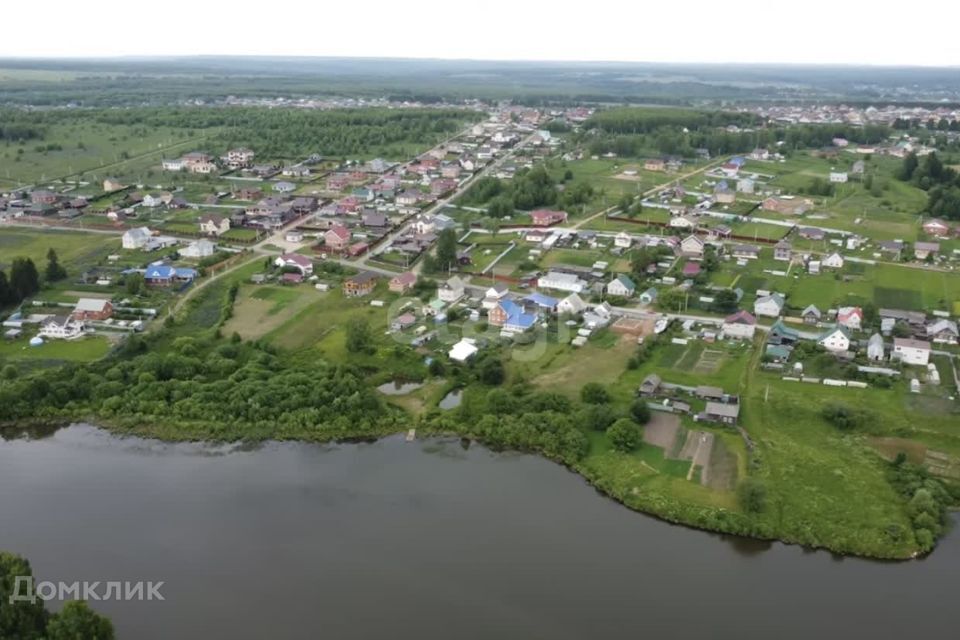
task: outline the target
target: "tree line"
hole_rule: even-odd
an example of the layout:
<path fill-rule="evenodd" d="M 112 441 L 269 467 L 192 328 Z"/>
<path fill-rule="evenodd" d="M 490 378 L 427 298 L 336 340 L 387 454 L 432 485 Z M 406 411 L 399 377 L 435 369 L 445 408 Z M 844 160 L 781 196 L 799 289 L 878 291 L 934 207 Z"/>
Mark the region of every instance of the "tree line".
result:
<path fill-rule="evenodd" d="M 0 308 L 18 304 L 24 300 L 36 294 L 41 289 L 41 279 L 39 271 L 31 258 L 19 257 L 14 259 L 11 265 L 9 276 L 5 270 L 0 269 Z M 61 265 L 55 250 L 51 248 L 47 254 L 47 264 L 44 272 L 43 279 L 50 283 L 62 280 L 67 277 L 66 269 Z"/>
<path fill-rule="evenodd" d="M 945 165 L 936 152 L 931 152 L 921 159 L 914 153 L 907 154 L 895 176 L 900 180 L 911 184 L 926 191 L 929 196 L 924 210 L 932 216 L 950 219 L 960 219 L 960 174 L 954 169 Z"/>

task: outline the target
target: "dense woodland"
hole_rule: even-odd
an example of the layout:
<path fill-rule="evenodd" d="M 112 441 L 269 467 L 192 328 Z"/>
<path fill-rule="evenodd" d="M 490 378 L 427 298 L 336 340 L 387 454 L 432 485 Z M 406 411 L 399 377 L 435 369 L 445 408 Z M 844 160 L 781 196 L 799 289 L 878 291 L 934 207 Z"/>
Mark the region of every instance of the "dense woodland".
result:
<path fill-rule="evenodd" d="M 901 180 L 912 184 L 926 191 L 928 195 L 926 210 L 932 216 L 956 220 L 960 218 L 960 174 L 954 169 L 945 165 L 936 152 L 927 155 L 920 159 L 914 152 L 905 157 L 897 176 Z"/>
<path fill-rule="evenodd" d="M 146 130 L 163 127 L 213 134 L 202 150 L 220 154 L 231 147 L 246 146 L 253 148 L 262 159 L 279 158 L 299 159 L 311 154 L 334 157 L 363 155 L 396 145 L 432 143 L 454 134 L 468 122 L 482 117 L 478 112 L 456 109 L 389 109 L 338 110 L 239 108 L 156 107 L 115 110 L 98 109 L 79 112 L 75 110 L 23 111 L 7 109 L 0 112 L 0 139 L 12 142 L 42 141 L 52 144 L 59 142 L 50 138 L 50 125 L 72 123 L 95 123 L 132 126 Z"/>

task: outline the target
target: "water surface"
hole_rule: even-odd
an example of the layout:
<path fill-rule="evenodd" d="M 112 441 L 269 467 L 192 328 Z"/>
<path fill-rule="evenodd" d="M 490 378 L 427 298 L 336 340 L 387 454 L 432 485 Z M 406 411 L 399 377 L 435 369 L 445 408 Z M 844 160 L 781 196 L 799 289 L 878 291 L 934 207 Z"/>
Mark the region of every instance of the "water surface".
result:
<path fill-rule="evenodd" d="M 708 534 L 662 523 L 604 499 L 574 474 L 535 456 L 493 453 L 475 445 L 465 450 L 458 441 L 404 442 L 402 436 L 360 445 L 267 444 L 260 447 L 174 445 L 136 439 L 119 439 L 92 427 L 74 426 L 43 439 L 0 441 L 0 548 L 27 555 L 42 580 L 164 580 L 165 602 L 95 603 L 97 609 L 113 617 L 121 638 L 474 639 L 499 638 L 570 640 L 605 638 L 889 638 L 946 637 L 957 628 L 952 604 L 960 584 L 960 536 L 950 536 L 928 560 L 905 563 L 876 563 Z"/>

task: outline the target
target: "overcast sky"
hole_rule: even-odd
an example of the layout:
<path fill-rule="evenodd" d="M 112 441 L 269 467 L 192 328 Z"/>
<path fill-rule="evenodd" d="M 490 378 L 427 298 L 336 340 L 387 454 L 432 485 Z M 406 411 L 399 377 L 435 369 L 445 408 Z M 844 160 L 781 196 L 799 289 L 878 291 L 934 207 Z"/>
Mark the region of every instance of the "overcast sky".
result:
<path fill-rule="evenodd" d="M 765 0 L 740 0 L 736 2 L 608 0 L 479 0 L 474 2 L 371 0 L 287 0 L 283 2 L 173 0 L 145 3 L 140 0 L 3 0 L 0 56 L 29 57 L 222 54 L 411 57 L 493 59 L 694 62 L 823 63 L 960 66 L 960 1 L 933 0 L 917 5 L 917 23 L 906 6 L 845 0 L 810 0 L 788 3 Z"/>

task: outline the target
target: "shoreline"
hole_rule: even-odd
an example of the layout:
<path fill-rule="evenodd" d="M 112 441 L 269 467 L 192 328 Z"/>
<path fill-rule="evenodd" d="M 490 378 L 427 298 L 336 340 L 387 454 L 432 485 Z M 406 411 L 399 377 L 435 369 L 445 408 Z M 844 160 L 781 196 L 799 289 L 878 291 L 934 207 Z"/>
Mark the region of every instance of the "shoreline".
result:
<path fill-rule="evenodd" d="M 669 515 L 631 503 L 603 487 L 603 478 L 589 474 L 586 468 L 569 464 L 538 451 L 504 448 L 489 444 L 474 436 L 453 431 L 435 430 L 421 424 L 416 426 L 417 440 L 446 437 L 464 439 L 477 444 L 495 453 L 513 452 L 536 456 L 563 467 L 569 472 L 576 475 L 599 495 L 639 514 L 654 518 L 664 523 L 702 532 L 767 543 L 779 543 L 812 551 L 823 551 L 842 558 L 853 558 L 882 563 L 900 563 L 923 559 L 931 555 L 937 546 L 927 553 L 914 552 L 904 556 L 882 556 L 837 549 L 826 545 L 809 545 L 779 536 L 752 535 L 731 531 L 720 526 L 713 527 Z M 315 444 L 331 443 L 342 444 L 371 444 L 387 438 L 404 434 L 409 427 L 394 428 L 375 434 L 361 435 L 306 437 L 302 434 L 294 437 L 216 438 L 169 434 L 164 426 L 140 423 L 127 426 L 120 421 L 89 417 L 79 419 L 49 418 L 20 421 L 16 423 L 0 423 L 0 435 L 17 430 L 25 433 L 31 429 L 51 430 L 49 436 L 61 429 L 75 425 L 87 425 L 108 433 L 114 437 L 134 437 L 172 444 L 206 444 L 265 443 L 269 442 Z"/>

